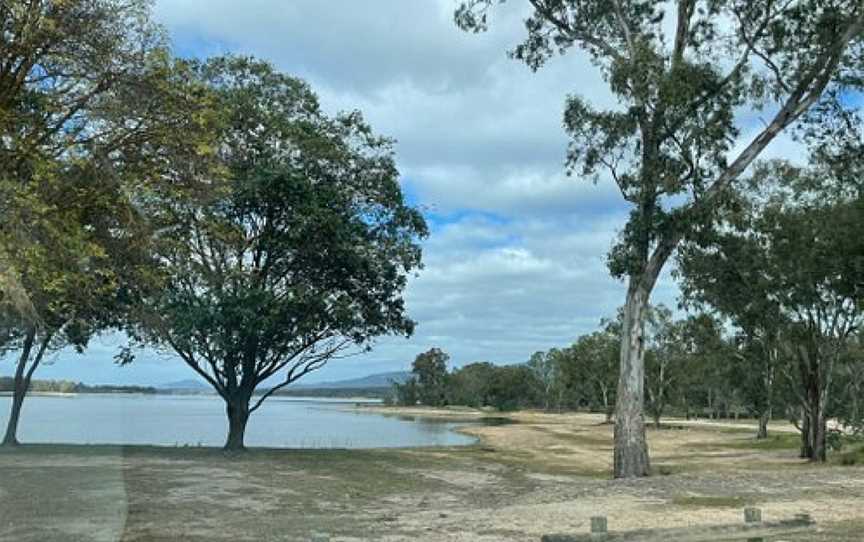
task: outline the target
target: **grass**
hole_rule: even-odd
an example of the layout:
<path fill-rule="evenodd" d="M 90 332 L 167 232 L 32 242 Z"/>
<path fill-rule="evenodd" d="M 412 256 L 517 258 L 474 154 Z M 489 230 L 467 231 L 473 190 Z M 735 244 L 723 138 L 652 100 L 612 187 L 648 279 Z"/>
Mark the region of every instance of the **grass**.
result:
<path fill-rule="evenodd" d="M 542 533 L 557 530 L 579 532 L 592 515 L 606 515 L 623 529 L 738 521 L 739 509 L 758 501 L 762 507 L 781 506 L 791 515 L 790 497 L 842 520 L 849 517 L 847 500 L 864 499 L 864 469 L 838 468 L 847 455 L 851 464 L 864 464 L 864 449 L 855 447 L 835 457 L 833 466 L 815 468 L 797 460 L 797 435 L 776 433 L 766 440 L 717 427 L 690 427 L 649 432 L 654 477 L 633 483 L 610 480 L 612 428 L 587 415 L 530 413 L 507 415 L 520 423 L 494 426 L 466 425 L 462 430 L 481 439 L 477 444 L 461 447 L 361 450 L 330 449 L 322 450 L 253 449 L 241 454 L 227 454 L 215 448 L 26 445 L 16 450 L 0 450 L 0 539 L 21 542 L 54 542 L 104 540 L 127 542 L 224 542 L 309 540 L 312 531 L 328 532 L 333 538 L 405 540 L 491 540 L 507 542 L 538 539 Z M 663 512 L 658 518 L 657 507 L 662 502 Z"/>
<path fill-rule="evenodd" d="M 834 454 L 830 459 L 832 463 L 847 466 L 864 465 L 864 444 L 855 444 L 847 450 L 843 450 Z"/>
<path fill-rule="evenodd" d="M 738 496 L 675 496 L 671 501 L 672 505 L 687 507 L 710 508 L 742 508 L 754 504 L 751 499 Z"/>
<path fill-rule="evenodd" d="M 756 439 L 752 431 L 747 432 L 745 437 L 741 430 L 722 428 L 718 432 L 733 437 L 721 442 L 701 442 L 692 444 L 691 448 L 695 449 L 712 450 L 724 449 L 733 450 L 749 450 L 766 452 L 773 451 L 787 451 L 799 449 L 800 443 L 800 437 L 792 433 L 778 433 L 770 434 L 766 439 Z"/>
<path fill-rule="evenodd" d="M 743 449 L 749 449 L 763 451 L 772 451 L 797 450 L 800 446 L 801 441 L 799 435 L 788 433 L 776 433 L 764 439 L 758 439 L 754 438 L 744 441 L 735 441 L 729 442 L 726 446 L 730 448 Z"/>

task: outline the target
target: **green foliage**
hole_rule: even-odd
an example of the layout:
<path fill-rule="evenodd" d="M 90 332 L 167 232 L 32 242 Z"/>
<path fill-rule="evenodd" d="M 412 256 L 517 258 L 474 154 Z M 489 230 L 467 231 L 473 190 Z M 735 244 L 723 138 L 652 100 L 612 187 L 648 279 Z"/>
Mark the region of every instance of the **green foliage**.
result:
<path fill-rule="evenodd" d="M 416 378 L 409 378 L 405 383 L 393 383 L 395 405 L 403 406 L 416 406 L 420 400 L 420 395 Z"/>
<path fill-rule="evenodd" d="M 33 380 L 30 386 L 30 390 L 36 392 L 67 393 L 65 394 L 78 393 L 134 393 L 153 394 L 157 393 L 157 388 L 141 386 L 105 386 L 101 385 L 93 386 L 89 386 L 82 383 L 66 380 Z M 14 378 L 10 377 L 0 377 L 0 391 L 5 393 L 14 392 L 15 388 Z"/>
<path fill-rule="evenodd" d="M 560 402 L 561 392 L 560 388 L 563 381 L 560 372 L 561 366 L 557 358 L 561 355 L 559 352 L 553 349 L 548 352 L 535 352 L 528 361 L 527 366 L 532 373 L 533 377 L 532 379 L 537 385 L 536 395 L 541 398 L 543 405 L 546 410 L 550 410 L 555 404 Z"/>
<path fill-rule="evenodd" d="M 95 170 L 92 163 L 77 161 L 69 164 L 44 164 L 26 186 L 17 191 L 7 218 L 28 222 L 28 235 L 38 243 L 18 244 L 16 233 L 0 229 L 0 243 L 16 263 L 20 281 L 39 317 L 40 327 L 49 332 L 62 332 L 66 343 L 83 348 L 92 334 L 105 327 L 120 325 L 126 310 L 138 299 L 151 283 L 150 269 L 152 264 L 147 248 L 148 232 L 137 222 L 136 213 L 126 195 L 123 185 L 111 176 Z"/>
<path fill-rule="evenodd" d="M 447 395 L 448 376 L 446 364 L 450 356 L 438 348 L 433 348 L 428 351 L 417 356 L 412 365 L 412 372 L 416 381 L 416 386 L 419 402 L 424 405 L 437 407 L 446 405 Z"/>
<path fill-rule="evenodd" d="M 826 418 L 832 411 L 832 384 L 845 366 L 853 388 L 856 375 L 855 363 L 843 364 L 843 356 L 849 354 L 854 332 L 864 321 L 864 241 L 852 232 L 864 231 L 864 200 L 854 192 L 830 188 L 843 186 L 843 179 L 832 178 L 818 162 L 809 168 L 797 168 L 785 163 L 768 163 L 754 174 L 749 202 L 741 202 L 734 213 L 729 213 L 718 231 L 686 246 L 679 257 L 684 292 L 694 301 L 715 307 L 741 329 L 740 361 L 744 369 L 760 369 L 763 382 L 779 370 L 789 388 L 792 404 L 797 402 L 804 411 L 805 454 L 822 461 L 827 443 Z M 761 381 L 743 387 L 752 395 L 762 393 Z M 763 410 L 773 405 L 770 395 L 755 407 Z"/>
<path fill-rule="evenodd" d="M 538 387 L 534 381 L 535 377 L 530 368 L 522 365 L 506 366 L 497 367 L 492 375 L 488 391 L 488 404 L 501 411 L 510 411 L 537 405 L 542 401 L 536 393 Z"/>
<path fill-rule="evenodd" d="M 496 366 L 488 362 L 474 362 L 466 365 L 453 371 L 448 379 L 448 404 L 460 405 L 478 408 L 491 405 L 490 392 L 490 386 Z"/>
<path fill-rule="evenodd" d="M 629 219 L 607 257 L 611 275 L 628 281 L 623 323 L 620 382 L 618 387 L 614 470 L 617 477 L 647 476 L 650 464 L 643 422 L 644 385 L 641 376 L 644 368 L 644 311 L 663 268 L 682 240 L 696 238 L 711 230 L 713 216 L 728 205 L 738 179 L 778 135 L 794 126 L 819 103 L 828 112 L 852 110 L 844 95 L 864 87 L 861 70 L 864 53 L 864 5 L 858 0 L 807 0 L 796 2 L 734 0 L 530 0 L 525 39 L 510 54 L 536 71 L 554 56 L 575 47 L 583 50 L 600 70 L 614 98 L 612 106 L 602 110 L 575 94 L 566 99 L 563 125 L 571 139 L 567 155 L 568 172 L 590 179 L 611 178 L 631 207 Z M 463 0 L 455 12 L 455 23 L 466 31 L 487 31 L 489 10 L 508 0 Z M 769 118 L 755 134 L 748 124 L 750 117 L 739 112 L 764 111 Z"/>
<path fill-rule="evenodd" d="M 70 176 L 89 176 L 91 180 L 79 179 L 91 196 L 98 195 L 101 179 L 115 173 L 113 160 L 126 162 L 115 153 L 129 144 L 139 145 L 146 141 L 149 114 L 142 108 L 126 108 L 135 114 L 126 115 L 122 122 L 108 122 L 109 110 L 120 108 L 120 96 L 141 95 L 156 59 L 165 59 L 165 43 L 160 30 L 149 19 L 150 2 L 142 0 L 44 1 L 28 2 L 13 0 L 0 4 L 0 28 L 5 46 L 0 49 L 0 109 L 0 213 L 3 217 L 0 233 L 0 295 L 19 315 L 33 325 L 44 317 L 35 306 L 23 277 L 32 277 L 32 270 L 21 269 L 22 250 L 37 259 L 41 250 L 74 250 L 80 236 L 71 219 L 32 231 L 30 226 L 50 213 L 65 213 L 66 209 L 41 197 L 45 183 L 66 183 Z M 45 289 L 65 287 L 56 277 Z M 59 242 L 52 248 L 47 242 Z M 30 285 L 38 279 L 28 278 Z"/>
<path fill-rule="evenodd" d="M 215 119 L 214 156 L 205 155 L 197 165 L 177 164 L 183 189 L 156 194 L 146 208 L 163 228 L 158 249 L 167 283 L 142 317 L 142 331 L 151 341 L 174 350 L 231 404 L 246 405 L 258 385 L 279 374 L 279 382 L 269 389 L 272 393 L 321 366 L 350 347 L 364 347 L 376 336 L 393 333 L 409 335 L 415 325 L 406 315 L 402 296 L 408 274 L 420 267 L 419 239 L 428 233 L 420 212 L 404 204 L 389 140 L 374 135 L 357 111 L 330 117 L 320 110 L 316 96 L 304 82 L 276 71 L 267 63 L 248 58 L 226 57 L 188 66 L 206 92 Z M 251 412 L 270 394 L 261 395 Z"/>
<path fill-rule="evenodd" d="M 864 329 L 859 331 L 849 339 L 847 346 L 840 358 L 836 377 L 838 390 L 836 405 L 834 412 L 844 428 L 857 438 L 864 438 Z"/>
<path fill-rule="evenodd" d="M 610 417 L 614 408 L 620 353 L 620 327 L 617 322 L 601 322 L 602 329 L 579 338 L 567 351 L 569 355 L 561 358 L 562 372 L 575 401 L 571 403 L 575 406 L 585 405 L 591 409 L 603 412 Z"/>

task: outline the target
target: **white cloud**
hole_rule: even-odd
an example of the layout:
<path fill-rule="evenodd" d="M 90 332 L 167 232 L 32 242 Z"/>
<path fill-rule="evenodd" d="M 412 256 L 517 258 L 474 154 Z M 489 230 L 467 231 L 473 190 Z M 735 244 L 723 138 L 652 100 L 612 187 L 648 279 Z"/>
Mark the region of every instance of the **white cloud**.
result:
<path fill-rule="evenodd" d="M 536 74 L 506 56 L 506 51 L 524 39 L 522 20 L 527 3 L 511 1 L 495 10 L 490 32 L 476 36 L 458 31 L 452 20 L 455 0 L 365 0 L 361 1 L 275 0 L 157 0 L 156 17 L 167 26 L 180 52 L 199 55 L 227 52 L 251 54 L 271 60 L 280 69 L 308 80 L 329 112 L 359 108 L 378 133 L 396 138 L 398 163 L 409 192 L 432 211 L 433 234 L 425 246 L 426 269 L 409 283 L 407 306 L 419 325 L 413 339 L 382 338 L 372 353 L 336 363 L 315 377 L 327 379 L 405 368 L 419 351 L 438 345 L 451 353 L 456 364 L 483 359 L 502 362 L 524 361 L 534 351 L 568 343 L 594 328 L 601 317 L 610 316 L 623 301 L 624 285 L 609 277 L 604 260 L 614 237 L 626 220 L 627 209 L 611 183 L 593 184 L 563 175 L 567 138 L 561 125 L 565 95 L 578 93 L 599 107 L 616 106 L 597 69 L 577 50 L 555 58 Z M 161 382 L 192 376 L 184 365 L 151 356 L 128 369 L 110 371 L 113 346 L 99 343 L 84 356 L 88 363 L 59 363 L 42 376 L 70 376 L 90 381 Z M 678 290 L 666 270 L 653 299 L 673 305 Z M 768 149 L 773 157 L 799 153 L 799 149 L 784 136 Z"/>

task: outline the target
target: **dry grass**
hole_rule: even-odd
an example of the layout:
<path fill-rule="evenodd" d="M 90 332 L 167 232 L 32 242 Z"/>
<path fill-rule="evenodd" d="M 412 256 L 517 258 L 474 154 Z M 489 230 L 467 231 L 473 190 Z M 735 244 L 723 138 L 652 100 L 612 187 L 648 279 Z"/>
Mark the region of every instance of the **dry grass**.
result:
<path fill-rule="evenodd" d="M 864 498 L 864 467 L 811 466 L 796 458 L 794 434 L 758 443 L 749 430 L 700 424 L 649 432 L 656 475 L 646 480 L 618 481 L 609 479 L 612 429 L 599 416 L 526 412 L 512 415 L 516 424 L 495 426 L 469 425 L 461 429 L 482 439 L 476 446 L 403 450 L 257 450 L 239 457 L 209 449 L 31 446 L 12 452 L 0 452 L 0 540 L 20 542 L 67 541 L 213 541 L 308 540 L 313 531 L 329 532 L 334 540 L 535 541 L 548 532 L 585 532 L 591 515 L 607 515 L 612 529 L 674 527 L 741 522 L 741 506 L 753 504 L 762 508 L 766 520 L 810 512 L 824 530 L 802 540 L 857 540 L 853 534 L 864 525 L 860 504 Z M 490 413 L 462 411 L 424 411 L 386 410 L 391 415 L 418 415 L 475 420 Z"/>

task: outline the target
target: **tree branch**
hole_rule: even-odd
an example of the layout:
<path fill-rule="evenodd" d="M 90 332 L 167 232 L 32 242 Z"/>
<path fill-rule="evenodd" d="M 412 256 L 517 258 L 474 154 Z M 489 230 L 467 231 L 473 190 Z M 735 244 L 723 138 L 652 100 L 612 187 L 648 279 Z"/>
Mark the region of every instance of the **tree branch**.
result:
<path fill-rule="evenodd" d="M 609 44 L 592 36 L 583 30 L 578 30 L 555 16 L 553 10 L 541 0 L 529 0 L 534 9 L 539 13 L 549 22 L 555 26 L 561 33 L 570 39 L 598 49 L 611 58 L 619 62 L 624 62 L 627 60 L 616 49 Z"/>

